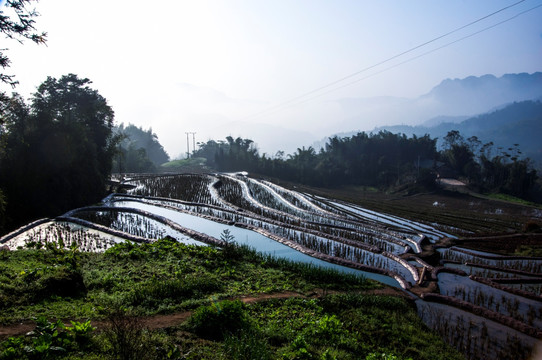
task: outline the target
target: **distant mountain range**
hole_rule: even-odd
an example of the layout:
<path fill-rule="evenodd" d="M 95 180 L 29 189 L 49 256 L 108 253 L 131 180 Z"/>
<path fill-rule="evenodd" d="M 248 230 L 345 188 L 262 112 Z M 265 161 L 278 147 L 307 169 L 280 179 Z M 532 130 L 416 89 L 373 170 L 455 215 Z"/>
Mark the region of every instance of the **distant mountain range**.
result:
<path fill-rule="evenodd" d="M 524 73 L 518 74 L 506 74 L 499 78 L 492 75 L 486 75 L 479 77 L 470 76 L 464 79 L 446 79 L 426 94 L 414 99 L 390 97 L 364 98 L 349 98 L 338 100 L 346 117 L 334 127 L 339 128 L 338 132 L 348 130 L 357 130 L 368 131 L 377 126 L 385 126 L 401 124 L 406 125 L 420 125 L 429 121 L 433 125 L 439 122 L 437 118 L 441 118 L 441 122 L 459 122 L 473 116 L 495 110 L 513 102 L 542 99 L 542 71 L 531 74 Z M 450 121 L 452 117 L 457 119 Z"/>
<path fill-rule="evenodd" d="M 440 106 L 440 115 L 467 115 L 485 112 L 493 108 L 502 106 L 510 102 L 536 99 L 542 97 L 542 72 L 530 74 L 525 73 L 517 74 L 506 74 L 499 78 L 492 75 L 486 75 L 479 77 L 470 76 L 464 79 L 444 80 L 427 94 L 421 97 L 423 99 L 431 99 L 438 102 Z"/>
<path fill-rule="evenodd" d="M 288 154 L 295 152 L 297 148 L 311 145 L 316 148 L 324 146 L 329 136 L 337 135 L 343 137 L 351 136 L 361 131 L 372 132 L 385 129 L 394 132 L 415 133 L 421 135 L 427 133 L 436 137 L 443 137 L 448 130 L 458 128 L 466 138 L 472 135 L 477 135 L 484 141 L 494 141 L 498 146 L 509 147 L 508 143 L 519 143 L 524 152 L 533 158 L 542 161 L 536 141 L 530 137 L 540 136 L 542 132 L 528 131 L 520 136 L 519 131 L 521 127 L 510 129 L 518 134 L 514 141 L 505 141 L 506 135 L 501 142 L 491 138 L 501 136 L 507 125 L 519 121 L 513 111 L 523 111 L 513 104 L 525 101 L 542 100 L 542 72 L 531 73 L 509 74 L 498 77 L 492 75 L 472 76 L 462 79 L 446 79 L 425 94 L 413 99 L 394 97 L 352 98 L 343 98 L 325 103 L 328 115 L 315 119 L 310 116 L 298 118 L 294 121 L 263 123 L 256 121 L 233 121 L 227 118 L 216 117 L 211 114 L 206 118 L 193 118 L 207 130 L 194 129 L 210 139 L 223 139 L 228 136 L 247 138 L 254 140 L 261 152 L 273 156 L 279 149 Z M 472 118 L 482 118 L 509 107 L 513 106 L 504 112 L 492 116 L 501 117 L 498 127 L 489 120 L 479 124 Z M 533 129 L 539 129 L 534 122 Z M 504 120 L 505 114 L 510 117 Z"/>
<path fill-rule="evenodd" d="M 542 169 L 542 102 L 542 71 L 531 74 L 509 74 L 498 78 L 492 75 L 488 75 L 443 81 L 428 93 L 416 99 L 380 98 L 343 100 L 349 106 L 361 107 L 366 106 L 364 112 L 382 110 L 378 117 L 382 123 L 395 124 L 375 127 L 371 130 L 364 129 L 361 122 L 355 131 L 339 132 L 335 135 L 342 137 L 348 137 L 360 131 L 375 132 L 385 130 L 395 133 L 403 133 L 409 136 L 413 135 L 422 136 L 426 134 L 442 139 L 451 130 L 458 130 L 466 138 L 475 135 L 483 142 L 493 141 L 495 151 L 499 147 L 506 149 L 514 144 L 518 144 L 524 155 L 535 161 L 537 167 Z M 325 145 L 326 139 L 312 145 L 317 148 Z M 404 113 L 400 121 L 394 114 Z M 348 123 L 355 129 L 353 117 Z"/>

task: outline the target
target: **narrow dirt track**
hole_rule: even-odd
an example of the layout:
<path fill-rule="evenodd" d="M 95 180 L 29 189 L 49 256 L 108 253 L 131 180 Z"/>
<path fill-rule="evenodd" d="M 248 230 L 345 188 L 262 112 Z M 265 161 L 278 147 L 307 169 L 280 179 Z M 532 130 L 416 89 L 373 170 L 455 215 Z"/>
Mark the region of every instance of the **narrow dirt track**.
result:
<path fill-rule="evenodd" d="M 170 314 L 157 315 L 139 318 L 141 322 L 141 327 L 153 330 L 176 326 L 187 320 L 193 312 L 187 311 Z M 32 321 L 26 321 L 21 323 L 2 326 L 0 326 L 0 339 L 5 339 L 10 337 L 23 335 L 35 329 L 36 323 Z M 259 301 L 263 301 L 271 299 L 281 299 L 295 297 L 307 297 L 303 295 L 295 292 L 283 292 L 285 293 L 264 294 L 252 296 L 246 296 L 235 298 L 245 303 L 254 303 Z M 103 329 L 107 326 L 108 322 L 105 320 L 98 320 L 90 322 L 98 330 Z M 314 292 L 315 296 L 313 297 L 320 297 L 323 295 L 323 291 L 319 290 Z M 66 326 L 71 326 L 69 319 L 65 321 Z"/>
<path fill-rule="evenodd" d="M 155 330 L 178 326 L 189 318 L 192 313 L 191 311 L 185 311 L 171 314 L 157 315 L 145 317 L 140 317 L 141 326 L 150 330 Z M 269 294 L 263 294 L 251 296 L 243 296 L 232 299 L 236 299 L 248 304 L 273 299 L 285 299 L 294 297 L 305 298 L 320 298 L 328 294 L 337 293 L 326 291 L 318 288 L 308 295 L 304 295 L 296 292 L 285 292 Z M 30 321 L 21 322 L 23 323 L 0 326 L 0 340 L 15 336 L 23 335 L 31 331 L 35 328 L 35 322 Z M 404 292 L 393 288 L 382 288 L 384 289 L 369 290 L 367 294 L 395 296 L 409 298 Z M 90 321 L 98 331 L 105 328 L 109 322 L 105 320 Z M 66 326 L 71 326 L 69 320 L 65 320 Z"/>

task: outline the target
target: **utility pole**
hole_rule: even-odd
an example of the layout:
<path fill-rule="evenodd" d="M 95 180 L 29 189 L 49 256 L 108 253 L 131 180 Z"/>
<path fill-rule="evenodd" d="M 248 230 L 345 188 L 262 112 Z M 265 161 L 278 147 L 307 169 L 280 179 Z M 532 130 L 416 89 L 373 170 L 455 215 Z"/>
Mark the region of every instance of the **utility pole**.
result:
<path fill-rule="evenodd" d="M 196 150 L 195 145 L 195 136 L 196 132 L 191 132 L 191 133 L 193 137 L 193 152 L 197 151 Z"/>
<path fill-rule="evenodd" d="M 185 132 L 187 137 L 187 159 L 190 158 L 189 145 L 189 136 L 190 132 Z"/>
<path fill-rule="evenodd" d="M 189 135 L 191 134 L 193 138 L 193 151 L 195 151 L 196 150 L 195 145 L 195 136 L 196 132 L 185 132 L 185 133 L 187 137 L 187 158 L 190 158 L 189 141 Z"/>

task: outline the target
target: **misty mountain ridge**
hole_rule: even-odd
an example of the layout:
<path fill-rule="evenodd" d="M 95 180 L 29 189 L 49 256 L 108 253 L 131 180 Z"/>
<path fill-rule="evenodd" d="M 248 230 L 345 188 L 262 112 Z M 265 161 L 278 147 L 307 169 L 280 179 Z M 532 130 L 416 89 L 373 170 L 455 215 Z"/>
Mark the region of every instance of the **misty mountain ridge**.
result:
<path fill-rule="evenodd" d="M 524 73 L 516 74 L 508 74 L 498 77 L 491 75 L 485 75 L 478 77 L 472 76 L 462 79 L 445 79 L 426 94 L 414 99 L 391 97 L 361 98 L 350 98 L 337 100 L 346 114 L 345 119 L 340 122 L 339 132 L 349 129 L 368 131 L 378 126 L 386 126 L 399 124 L 408 125 L 420 125 L 427 122 L 439 117 L 459 117 L 455 122 L 487 112 L 517 101 L 533 100 L 542 98 L 542 71 L 531 74 Z M 451 122 L 447 118 L 445 122 Z"/>
<path fill-rule="evenodd" d="M 495 125 L 496 129 L 505 125 L 501 121 L 516 122 L 516 115 L 511 114 L 519 108 L 513 106 L 515 102 L 542 100 L 542 71 L 531 74 L 524 73 L 516 74 L 508 74 L 498 77 L 493 75 L 473 76 L 462 79 L 445 79 L 426 94 L 414 99 L 388 97 L 348 99 L 340 100 L 346 113 L 350 114 L 350 119 L 342 121 L 334 134 L 340 137 L 349 137 L 361 131 L 374 132 L 385 130 L 396 133 L 400 132 L 410 136 L 414 134 L 421 136 L 427 133 L 434 137 L 444 137 L 449 130 L 459 129 L 465 137 L 480 134 L 485 138 L 488 134 L 482 128 L 490 129 L 492 125 L 487 123 L 476 125 L 478 120 L 469 120 L 512 107 L 500 115 L 510 115 L 510 121 L 499 117 L 499 126 Z M 327 140 L 321 140 L 312 144 L 317 149 L 323 146 Z M 520 146 L 524 141 L 516 139 Z M 541 133 L 533 132 L 530 136 Z"/>
<path fill-rule="evenodd" d="M 501 109 L 515 102 L 542 99 L 542 71 L 531 74 L 524 73 L 516 74 L 508 74 L 498 77 L 492 75 L 472 76 L 462 79 L 445 79 L 425 94 L 413 99 L 401 97 L 383 96 L 368 98 L 343 98 L 333 101 L 338 107 L 336 114 L 324 123 L 308 119 L 302 119 L 281 124 L 277 124 L 243 121 L 233 121 L 227 118 L 215 119 L 197 119 L 197 124 L 214 124 L 206 131 L 195 129 L 200 134 L 205 133 L 205 138 L 200 140 L 214 139 L 221 140 L 227 135 L 252 139 L 261 152 L 272 156 L 278 151 L 284 151 L 287 155 L 295 152 L 297 148 L 311 145 L 317 149 L 324 146 L 329 136 L 337 135 L 341 137 L 347 137 L 362 131 L 368 132 L 383 129 L 413 133 L 408 127 L 423 126 L 429 128 L 443 124 L 457 124 L 476 116 Z M 424 129 L 417 129 L 416 133 L 429 131 Z M 397 127 L 401 123 L 405 128 Z"/>
<path fill-rule="evenodd" d="M 453 123 L 455 124 L 460 123 L 465 120 L 469 118 L 469 116 L 440 116 L 433 118 L 426 121 L 421 124 L 422 126 L 431 127 L 436 126 L 442 123 Z"/>
<path fill-rule="evenodd" d="M 421 98 L 434 98 L 447 107 L 456 108 L 460 108 L 464 115 L 467 115 L 489 110 L 493 107 L 515 101 L 528 100 L 532 100 L 542 96 L 542 72 L 530 74 L 525 73 L 515 74 L 506 74 L 499 78 L 492 75 L 486 75 L 479 77 L 470 76 L 464 79 L 446 79 Z M 442 114 L 449 114 L 454 111 L 451 108 L 450 111 Z"/>

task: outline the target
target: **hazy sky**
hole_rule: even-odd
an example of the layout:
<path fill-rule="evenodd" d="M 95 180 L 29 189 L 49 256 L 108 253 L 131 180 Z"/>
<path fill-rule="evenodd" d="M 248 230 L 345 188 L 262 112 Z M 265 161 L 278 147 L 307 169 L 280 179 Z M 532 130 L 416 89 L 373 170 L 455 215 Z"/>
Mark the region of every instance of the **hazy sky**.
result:
<path fill-rule="evenodd" d="M 426 93 L 444 79 L 491 74 L 498 76 L 509 73 L 542 71 L 542 6 L 486 31 L 404 64 L 398 64 L 493 25 L 541 4 L 542 0 L 526 0 L 500 13 L 402 56 L 338 83 L 335 87 L 356 81 L 353 85 L 313 98 L 332 87 L 303 98 L 306 102 L 274 111 L 268 109 L 369 67 L 517 2 L 513 0 L 354 1 L 330 0 L 225 0 L 219 1 L 143 0 L 42 0 L 35 5 L 41 15 L 37 20 L 37 28 L 48 33 L 47 47 L 27 42 L 22 46 L 2 38 L 1 48 L 7 48 L 12 65 L 5 73 L 16 74 L 20 84 L 16 90 L 28 97 L 46 77 L 72 73 L 88 78 L 114 109 L 117 121 L 153 129 L 171 156 L 176 156 L 186 151 L 186 131 L 196 131 L 197 142 L 218 136 L 218 131 L 225 137 L 231 122 L 245 124 L 248 134 L 234 133 L 230 135 L 250 137 L 250 125 L 264 123 L 324 136 L 328 123 L 340 116 L 341 109 L 334 100 L 347 97 L 396 96 L 414 98 Z"/>

